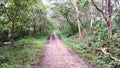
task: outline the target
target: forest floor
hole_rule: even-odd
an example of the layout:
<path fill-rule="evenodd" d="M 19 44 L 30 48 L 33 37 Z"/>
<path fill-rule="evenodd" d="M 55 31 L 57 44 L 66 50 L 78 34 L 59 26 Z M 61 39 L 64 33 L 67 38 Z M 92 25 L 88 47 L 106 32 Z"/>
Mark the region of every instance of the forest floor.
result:
<path fill-rule="evenodd" d="M 70 48 L 63 43 L 61 39 L 57 36 L 55 32 L 53 32 L 50 37 L 48 41 L 48 42 L 43 49 L 44 56 L 41 63 L 38 68 L 93 68 L 81 58 L 76 55 Z"/>

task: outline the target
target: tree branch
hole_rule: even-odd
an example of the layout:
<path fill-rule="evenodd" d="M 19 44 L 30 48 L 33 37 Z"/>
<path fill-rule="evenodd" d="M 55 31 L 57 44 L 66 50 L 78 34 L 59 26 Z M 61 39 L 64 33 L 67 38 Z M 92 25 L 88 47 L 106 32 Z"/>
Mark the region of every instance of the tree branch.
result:
<path fill-rule="evenodd" d="M 91 0 L 96 9 L 100 12 L 103 13 L 103 11 L 97 7 L 97 6 L 93 0 Z"/>
<path fill-rule="evenodd" d="M 97 7 L 97 6 L 93 0 L 91 0 L 96 9 L 102 14 L 106 22 L 107 20 L 107 18 L 105 16 L 103 11 Z"/>
<path fill-rule="evenodd" d="M 18 15 L 18 10 L 19 12 L 18 7 L 12 18 L 12 22 L 13 21 L 15 20 L 17 15 Z"/>
<path fill-rule="evenodd" d="M 7 11 L 5 9 L 5 12 L 7 15 L 10 21 L 12 21 L 12 19 L 9 15 Z"/>

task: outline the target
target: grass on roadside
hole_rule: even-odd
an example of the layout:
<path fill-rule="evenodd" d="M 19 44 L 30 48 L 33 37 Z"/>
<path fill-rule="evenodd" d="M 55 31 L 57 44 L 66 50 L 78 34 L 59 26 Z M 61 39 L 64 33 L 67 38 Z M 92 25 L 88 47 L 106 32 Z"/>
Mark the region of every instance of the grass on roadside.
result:
<path fill-rule="evenodd" d="M 120 68 L 120 63 L 119 62 L 114 60 L 109 57 L 109 55 L 105 55 L 102 51 L 96 51 L 97 48 L 101 47 L 99 42 L 95 42 L 94 44 L 90 46 L 87 44 L 83 43 L 78 40 L 75 40 L 79 37 L 75 36 L 74 36 L 67 38 L 63 38 L 63 40 L 65 43 L 66 44 L 77 54 L 84 59 L 89 63 L 93 65 L 93 68 Z M 113 49 L 118 49 L 116 48 L 115 47 L 110 50 L 113 52 Z M 117 51 L 116 53 L 118 53 Z M 113 54 L 115 54 L 114 52 Z"/>
<path fill-rule="evenodd" d="M 94 57 L 90 54 L 91 50 L 91 48 L 87 47 L 89 46 L 85 44 L 78 41 L 74 41 L 74 39 L 73 41 L 74 37 L 69 37 L 71 38 L 64 38 L 63 40 L 65 43 L 66 44 L 77 54 L 79 54 L 77 55 L 84 59 L 86 60 L 84 61 L 87 61 L 89 63 L 96 61 L 93 59 L 96 59 L 96 57 Z"/>
<path fill-rule="evenodd" d="M 41 50 L 46 41 L 46 39 L 41 39 L 43 40 L 39 39 L 29 38 L 25 38 L 18 41 L 16 41 L 14 46 L 5 46 L 0 48 L 0 68 L 31 68 L 36 66 L 40 63 L 40 59 L 41 59 L 43 55 Z"/>

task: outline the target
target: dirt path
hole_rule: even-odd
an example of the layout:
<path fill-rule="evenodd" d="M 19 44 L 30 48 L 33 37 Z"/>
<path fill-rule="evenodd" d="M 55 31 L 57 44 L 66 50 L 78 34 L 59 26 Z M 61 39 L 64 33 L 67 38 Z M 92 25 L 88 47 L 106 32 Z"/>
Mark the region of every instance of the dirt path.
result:
<path fill-rule="evenodd" d="M 45 45 L 44 50 L 44 59 L 43 57 L 42 62 L 38 68 L 91 68 L 89 65 L 80 58 L 74 53 L 71 51 L 71 49 L 66 46 L 58 37 L 55 33 L 56 32 L 53 32 L 50 37 L 49 42 L 48 40 L 48 44 Z"/>

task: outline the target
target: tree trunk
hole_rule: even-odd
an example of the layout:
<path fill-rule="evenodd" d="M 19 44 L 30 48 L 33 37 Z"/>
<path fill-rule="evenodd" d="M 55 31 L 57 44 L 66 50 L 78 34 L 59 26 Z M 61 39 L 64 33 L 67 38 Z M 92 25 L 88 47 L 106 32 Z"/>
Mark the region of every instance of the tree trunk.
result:
<path fill-rule="evenodd" d="M 111 0 L 107 0 L 108 2 L 107 1 L 108 11 L 108 17 L 107 21 L 108 33 L 108 39 L 110 40 L 112 36 L 112 25 L 111 21 L 112 11 Z"/>
<path fill-rule="evenodd" d="M 11 45 L 15 44 L 14 43 L 14 21 L 12 21 L 11 33 L 10 42 L 11 40 Z"/>
<path fill-rule="evenodd" d="M 80 24 L 79 16 L 80 14 L 78 13 L 80 13 L 77 5 L 76 0 L 71 0 L 72 4 L 73 3 L 76 13 L 77 21 L 79 33 L 79 39 L 82 40 L 83 40 L 83 35 L 82 31 L 80 27 L 81 23 Z"/>
<path fill-rule="evenodd" d="M 107 21 L 108 33 L 108 39 L 110 40 L 112 36 L 112 24 L 109 18 Z"/>
<path fill-rule="evenodd" d="M 80 27 L 80 22 L 79 17 L 77 20 L 79 33 L 79 39 L 82 40 L 83 40 L 83 35 L 82 31 Z"/>
<path fill-rule="evenodd" d="M 36 36 L 36 24 L 35 22 L 33 26 L 34 32 L 34 36 Z"/>

